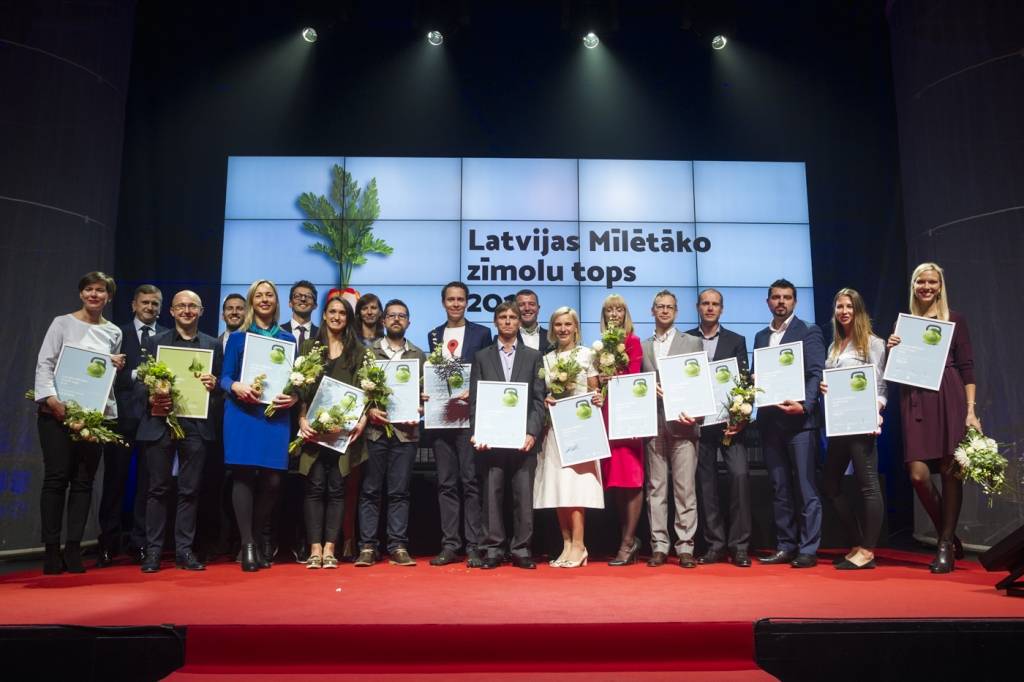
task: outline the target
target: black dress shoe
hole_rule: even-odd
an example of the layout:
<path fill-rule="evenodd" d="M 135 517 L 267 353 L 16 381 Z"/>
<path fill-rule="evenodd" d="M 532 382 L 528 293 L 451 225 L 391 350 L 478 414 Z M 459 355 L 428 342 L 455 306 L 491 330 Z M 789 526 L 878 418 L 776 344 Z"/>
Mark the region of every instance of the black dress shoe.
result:
<path fill-rule="evenodd" d="M 610 566 L 624 566 L 636 563 L 640 548 L 640 543 L 638 539 L 634 538 L 632 548 L 621 558 L 617 557 L 607 563 Z"/>
<path fill-rule="evenodd" d="M 488 556 L 482 560 L 481 569 L 495 569 L 499 567 L 503 563 L 501 558 L 496 556 Z"/>
<path fill-rule="evenodd" d="M 697 559 L 697 563 L 702 564 L 712 564 L 724 562 L 726 558 L 724 552 L 713 550 L 709 550 L 703 555 Z"/>
<path fill-rule="evenodd" d="M 141 571 L 144 573 L 157 573 L 160 569 L 161 557 L 159 549 L 146 552 L 145 557 L 141 565 Z"/>
<path fill-rule="evenodd" d="M 938 545 L 938 549 L 936 557 L 930 566 L 930 571 L 934 574 L 940 574 L 952 572 L 955 567 L 955 549 L 954 544 L 950 541 L 940 541 Z"/>
<path fill-rule="evenodd" d="M 60 549 L 60 545 L 56 543 L 47 543 L 45 546 L 45 554 L 43 566 L 43 575 L 57 575 L 64 572 L 64 564 Z"/>
<path fill-rule="evenodd" d="M 430 565 L 435 566 L 443 566 L 459 562 L 459 556 L 452 550 L 444 547 L 439 554 L 430 560 Z"/>
<path fill-rule="evenodd" d="M 63 555 L 64 567 L 68 573 L 85 573 L 86 571 L 81 558 L 80 542 L 69 542 L 65 544 Z"/>
<path fill-rule="evenodd" d="M 478 550 L 474 549 L 469 549 L 467 552 L 467 559 L 466 563 L 468 568 L 481 568 L 483 564 L 483 561 Z"/>
<path fill-rule="evenodd" d="M 527 556 L 512 555 L 511 560 L 511 564 L 516 567 L 522 569 L 527 569 L 529 570 L 536 569 L 536 564 L 531 557 Z"/>
<path fill-rule="evenodd" d="M 98 556 L 95 564 L 96 568 L 102 568 L 109 567 L 113 562 L 113 556 L 111 551 L 105 547 L 101 547 L 99 550 Z"/>
<path fill-rule="evenodd" d="M 255 544 L 247 544 L 242 546 L 240 560 L 241 570 L 244 572 L 257 572 L 260 568 L 260 558 Z"/>
<path fill-rule="evenodd" d="M 779 550 L 774 553 L 766 557 L 759 557 L 758 562 L 765 564 L 779 564 L 790 563 L 794 558 L 794 554 L 791 552 L 783 550 Z"/>
<path fill-rule="evenodd" d="M 176 568 L 192 571 L 203 571 L 206 567 L 204 563 L 200 562 L 193 552 L 190 551 L 176 556 L 175 561 Z"/>
<path fill-rule="evenodd" d="M 273 559 L 276 553 L 274 547 L 269 543 L 264 543 L 257 553 L 257 560 L 260 569 L 268 569 L 272 567 L 273 563 Z"/>
<path fill-rule="evenodd" d="M 796 558 L 790 564 L 792 568 L 802 569 L 805 568 L 810 568 L 816 566 L 818 562 L 816 555 L 812 554 L 798 554 Z"/>
<path fill-rule="evenodd" d="M 665 552 L 655 551 L 647 562 L 647 566 L 652 567 L 656 567 L 664 565 L 667 561 L 668 557 Z"/>
<path fill-rule="evenodd" d="M 735 550 L 732 555 L 733 557 L 733 563 L 736 567 L 747 568 L 751 566 L 751 561 L 748 552 L 745 550 Z"/>
<path fill-rule="evenodd" d="M 146 551 L 144 547 L 138 547 L 131 550 L 130 554 L 133 563 L 137 564 L 141 564 L 145 561 L 146 557 Z"/>

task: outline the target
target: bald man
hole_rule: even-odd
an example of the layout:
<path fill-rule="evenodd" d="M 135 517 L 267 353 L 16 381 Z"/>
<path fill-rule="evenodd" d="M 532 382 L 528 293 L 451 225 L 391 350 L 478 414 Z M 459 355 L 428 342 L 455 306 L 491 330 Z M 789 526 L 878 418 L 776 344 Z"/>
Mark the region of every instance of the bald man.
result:
<path fill-rule="evenodd" d="M 143 573 L 154 573 L 160 569 L 168 509 L 175 487 L 172 480 L 175 454 L 179 461 L 175 526 L 175 563 L 178 568 L 195 571 L 206 568 L 196 557 L 193 550 L 196 525 L 198 499 L 207 449 L 216 440 L 217 432 L 211 419 L 179 418 L 185 438 L 173 440 L 166 418 L 172 408 L 171 398 L 151 398 L 143 383 L 135 381 L 135 399 L 145 406 L 137 434 L 147 466 L 148 476 L 146 504 L 146 545 L 142 569 Z M 209 392 L 215 392 L 223 353 L 221 344 L 214 338 L 198 330 L 198 322 L 203 312 L 202 300 L 195 292 L 184 290 L 174 295 L 170 309 L 175 328 L 159 333 L 147 340 L 144 351 L 155 357 L 158 346 L 213 350 L 212 367 L 204 368 L 198 378 Z"/>

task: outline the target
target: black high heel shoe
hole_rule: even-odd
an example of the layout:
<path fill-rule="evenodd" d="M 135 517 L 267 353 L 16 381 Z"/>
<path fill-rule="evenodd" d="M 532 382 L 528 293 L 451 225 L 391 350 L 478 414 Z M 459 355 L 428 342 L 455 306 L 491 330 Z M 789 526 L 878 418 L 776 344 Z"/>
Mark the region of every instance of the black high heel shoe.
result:
<path fill-rule="evenodd" d="M 964 549 L 961 541 L 955 534 L 952 541 L 953 543 L 954 555 L 955 559 L 962 560 L 965 556 Z"/>
<path fill-rule="evenodd" d="M 954 547 L 952 542 L 948 541 L 939 541 L 938 550 L 935 560 L 930 567 L 930 571 L 935 574 L 949 573 L 953 571 L 955 566 L 954 555 Z"/>
<path fill-rule="evenodd" d="M 67 541 L 65 544 L 63 556 L 64 566 L 65 570 L 70 573 L 76 573 L 80 574 L 86 572 L 81 555 L 80 542 Z"/>
<path fill-rule="evenodd" d="M 271 543 L 268 542 L 263 544 L 261 550 L 257 552 L 257 561 L 259 569 L 268 569 L 272 567 L 274 555 L 273 554 L 273 547 Z"/>
<path fill-rule="evenodd" d="M 45 554 L 43 566 L 43 575 L 57 575 L 64 572 L 64 565 L 60 550 L 60 545 L 55 543 L 47 543 L 45 546 Z"/>
<path fill-rule="evenodd" d="M 633 564 L 637 562 L 638 555 L 640 548 L 639 540 L 634 537 L 633 544 L 631 548 L 624 558 L 620 559 L 616 557 L 607 564 L 610 566 L 624 566 Z"/>
<path fill-rule="evenodd" d="M 255 544 L 247 544 L 242 546 L 240 561 L 242 572 L 255 572 L 259 570 L 260 566 L 259 556 Z"/>

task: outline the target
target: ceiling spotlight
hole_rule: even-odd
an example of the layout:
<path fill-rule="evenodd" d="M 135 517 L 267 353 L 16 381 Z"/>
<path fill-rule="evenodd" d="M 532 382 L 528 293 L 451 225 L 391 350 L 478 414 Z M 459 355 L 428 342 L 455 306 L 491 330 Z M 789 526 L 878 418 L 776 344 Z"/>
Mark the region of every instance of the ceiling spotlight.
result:
<path fill-rule="evenodd" d="M 589 31 L 583 38 L 583 42 L 584 46 L 588 49 L 592 49 L 596 48 L 599 44 L 599 40 L 595 33 Z"/>
<path fill-rule="evenodd" d="M 717 35 L 712 39 L 711 44 L 712 48 L 716 50 L 720 50 L 724 49 L 728 41 L 724 35 Z"/>
<path fill-rule="evenodd" d="M 315 43 L 318 39 L 318 35 L 315 29 L 311 27 L 306 27 L 308 28 L 304 28 L 301 34 L 303 39 L 307 42 L 311 43 Z"/>
<path fill-rule="evenodd" d="M 436 30 L 432 30 L 427 34 L 427 38 L 429 43 L 434 46 L 440 46 L 443 42 L 443 36 L 441 32 Z"/>

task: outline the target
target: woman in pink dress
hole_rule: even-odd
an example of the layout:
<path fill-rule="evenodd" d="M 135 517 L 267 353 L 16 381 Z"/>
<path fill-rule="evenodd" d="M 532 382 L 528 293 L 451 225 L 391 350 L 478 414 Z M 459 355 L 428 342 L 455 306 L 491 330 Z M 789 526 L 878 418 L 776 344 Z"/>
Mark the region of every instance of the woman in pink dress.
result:
<path fill-rule="evenodd" d="M 601 460 L 603 485 L 606 489 L 614 488 L 614 496 L 620 519 L 621 537 L 620 547 L 614 559 L 608 563 L 612 566 L 622 566 L 635 563 L 639 554 L 640 544 L 635 535 L 635 530 L 641 514 L 643 501 L 642 490 L 644 479 L 644 470 L 642 454 L 642 441 L 638 439 L 610 440 L 611 457 Z M 617 374 L 629 374 L 640 372 L 642 363 L 642 349 L 640 340 L 634 333 L 633 324 L 625 300 L 617 294 L 612 294 L 605 299 L 602 306 L 601 327 L 602 334 L 610 327 L 621 327 L 626 332 L 625 351 L 629 359 L 628 367 L 618 369 Z M 608 405 L 605 401 L 603 411 L 606 427 L 608 422 Z M 608 376 L 601 376 L 602 383 L 607 382 Z"/>
<path fill-rule="evenodd" d="M 932 573 L 948 573 L 954 569 L 954 558 L 962 558 L 962 548 L 955 534 L 962 500 L 963 482 L 956 477 L 957 467 L 952 455 L 969 426 L 981 431 L 981 424 L 975 412 L 976 387 L 973 370 L 973 355 L 966 317 L 950 309 L 943 271 L 936 263 L 923 263 L 916 268 L 911 278 L 910 295 L 910 314 L 954 322 L 955 326 L 944 371 L 938 391 L 904 385 L 901 390 L 900 402 L 905 451 L 904 455 L 910 478 L 918 498 L 934 524 L 938 535 L 938 554 L 930 566 Z M 931 475 L 936 470 L 941 474 L 942 486 L 941 494 L 932 484 Z M 899 344 L 901 339 L 894 334 L 888 340 L 889 349 Z"/>

